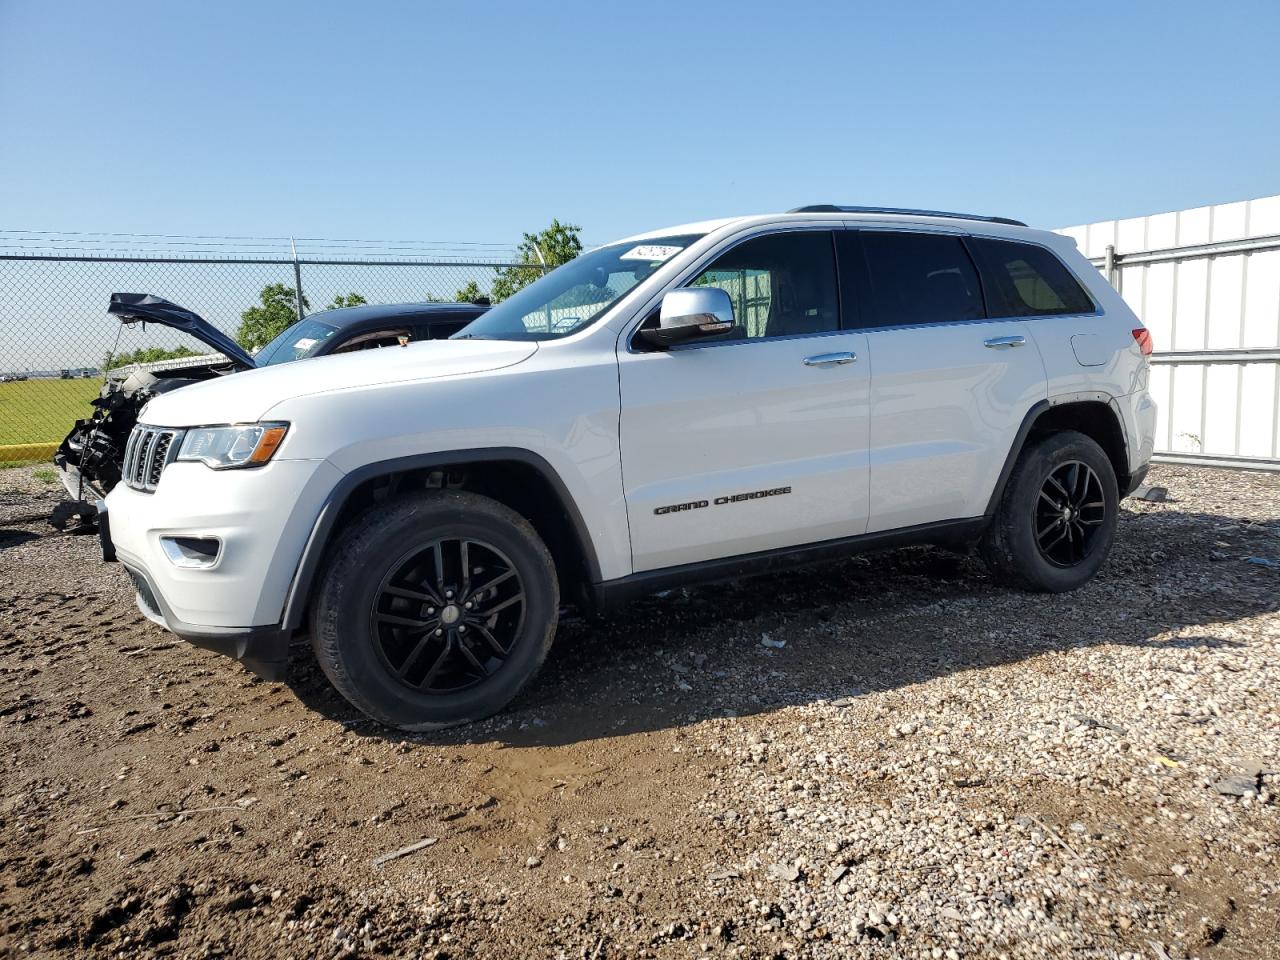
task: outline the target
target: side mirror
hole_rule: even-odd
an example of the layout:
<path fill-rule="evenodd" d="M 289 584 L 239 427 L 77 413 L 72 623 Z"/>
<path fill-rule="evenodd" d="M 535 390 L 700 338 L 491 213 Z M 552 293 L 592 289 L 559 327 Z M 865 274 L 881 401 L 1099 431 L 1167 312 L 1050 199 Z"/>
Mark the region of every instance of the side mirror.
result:
<path fill-rule="evenodd" d="M 731 299 L 724 290 L 712 287 L 673 290 L 664 295 L 660 309 L 659 323 L 657 327 L 643 328 L 639 331 L 640 338 L 650 345 L 661 349 L 690 340 L 714 336 L 725 333 L 734 327 L 734 317 Z"/>

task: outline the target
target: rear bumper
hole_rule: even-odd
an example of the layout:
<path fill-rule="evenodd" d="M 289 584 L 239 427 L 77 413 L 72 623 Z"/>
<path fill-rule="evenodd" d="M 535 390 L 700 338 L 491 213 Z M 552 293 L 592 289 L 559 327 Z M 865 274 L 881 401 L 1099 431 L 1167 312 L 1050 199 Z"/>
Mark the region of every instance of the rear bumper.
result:
<path fill-rule="evenodd" d="M 1127 497 L 1133 494 L 1144 482 L 1148 473 L 1149 465 L 1144 464 L 1132 472 L 1125 489 L 1121 490 L 1121 498 Z"/>

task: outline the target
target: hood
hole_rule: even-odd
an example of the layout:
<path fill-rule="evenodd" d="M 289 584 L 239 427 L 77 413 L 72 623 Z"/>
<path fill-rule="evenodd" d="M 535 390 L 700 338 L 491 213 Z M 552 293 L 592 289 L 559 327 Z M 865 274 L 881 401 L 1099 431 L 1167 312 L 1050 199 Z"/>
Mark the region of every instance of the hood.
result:
<path fill-rule="evenodd" d="M 256 422 L 281 402 L 308 395 L 475 374 L 511 366 L 530 358 L 538 349 L 537 342 L 465 339 L 419 341 L 404 347 L 388 347 L 311 358 L 261 368 L 188 386 L 154 398 L 143 410 L 138 420 L 156 426 L 183 427 L 211 424 Z"/>
<path fill-rule="evenodd" d="M 112 294 L 107 310 L 125 324 L 131 324 L 136 322 L 160 324 L 189 334 L 228 357 L 237 368 L 248 370 L 256 368 L 255 360 L 230 337 L 193 312 L 162 298 L 147 294 L 117 292 Z"/>

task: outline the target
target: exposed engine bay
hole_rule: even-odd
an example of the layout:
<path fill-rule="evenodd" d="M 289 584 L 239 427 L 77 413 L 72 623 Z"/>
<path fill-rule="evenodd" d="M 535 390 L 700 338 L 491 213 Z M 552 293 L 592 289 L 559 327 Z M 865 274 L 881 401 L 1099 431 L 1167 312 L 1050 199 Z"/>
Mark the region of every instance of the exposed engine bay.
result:
<path fill-rule="evenodd" d="M 216 363 L 153 371 L 135 370 L 122 380 L 108 379 L 97 398 L 91 401 L 94 411 L 90 418 L 78 420 L 55 454 L 54 462 L 63 472 L 68 490 L 77 499 L 105 495 L 120 481 L 124 449 L 130 433 L 137 421 L 141 410 L 152 397 L 224 374 L 234 372 L 235 367 L 223 360 Z"/>

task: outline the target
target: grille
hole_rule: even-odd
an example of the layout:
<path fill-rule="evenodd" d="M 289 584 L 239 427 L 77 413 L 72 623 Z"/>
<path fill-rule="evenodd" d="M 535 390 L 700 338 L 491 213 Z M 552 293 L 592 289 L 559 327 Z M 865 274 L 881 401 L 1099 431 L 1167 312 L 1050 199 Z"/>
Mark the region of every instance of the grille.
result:
<path fill-rule="evenodd" d="M 177 456 L 183 432 L 138 425 L 133 430 L 126 445 L 122 478 L 128 487 L 145 492 L 155 491 L 164 468 Z"/>

